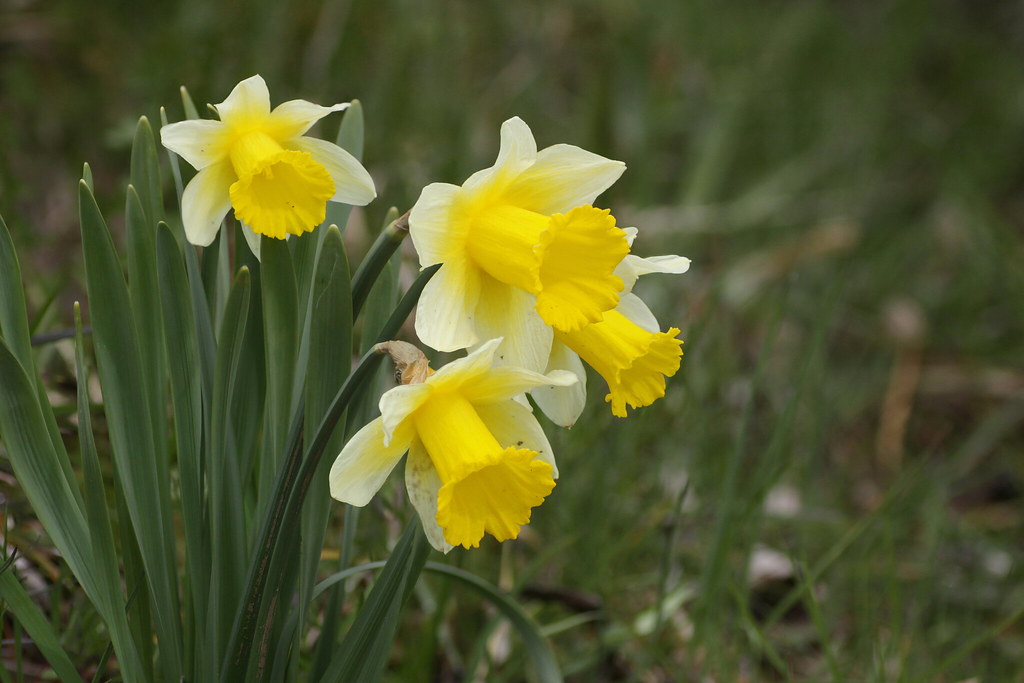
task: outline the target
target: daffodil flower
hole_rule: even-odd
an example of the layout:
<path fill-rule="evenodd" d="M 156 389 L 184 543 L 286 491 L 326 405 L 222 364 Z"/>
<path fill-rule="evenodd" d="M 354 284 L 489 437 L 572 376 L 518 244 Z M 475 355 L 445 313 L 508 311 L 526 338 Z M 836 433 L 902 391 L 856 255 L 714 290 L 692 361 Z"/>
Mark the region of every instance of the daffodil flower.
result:
<path fill-rule="evenodd" d="M 363 166 L 351 154 L 331 143 L 303 136 L 313 124 L 329 113 L 346 109 L 347 103 L 325 107 L 302 100 L 290 100 L 271 110 L 269 92 L 263 79 L 257 74 L 237 84 L 225 101 L 215 106 L 221 120 L 192 120 L 165 125 L 161 130 L 162 144 L 199 170 L 182 195 L 182 217 L 188 241 L 204 247 L 213 241 L 228 210 L 233 207 L 249 244 L 258 255 L 259 234 L 280 239 L 310 231 L 324 221 L 328 200 L 364 206 L 376 196 L 373 181 Z"/>
<path fill-rule="evenodd" d="M 532 412 L 513 398 L 537 386 L 568 385 L 577 379 L 565 371 L 543 374 L 508 366 L 493 367 L 500 339 L 489 341 L 464 358 L 452 362 L 417 383 L 401 385 L 385 393 L 380 400 L 381 416 L 363 427 L 345 446 L 330 469 L 330 494 L 338 500 L 361 507 L 369 502 L 406 451 L 406 487 L 431 545 L 445 553 L 455 546 L 477 547 L 486 532 L 500 541 L 517 538 L 521 527 L 529 522 L 532 508 L 538 506 L 553 489 L 557 472 L 549 443 Z"/>
<path fill-rule="evenodd" d="M 443 263 L 421 295 L 416 320 L 416 334 L 426 344 L 443 352 L 467 348 L 492 338 L 505 337 L 503 353 L 508 363 L 539 371 L 549 357 L 553 329 L 572 333 L 602 319 L 603 314 L 617 305 L 624 282 L 613 272 L 629 250 L 627 238 L 608 211 L 595 208 L 590 203 L 622 174 L 625 165 L 570 145 L 554 145 L 538 152 L 531 130 L 520 118 L 511 118 L 502 125 L 500 149 L 494 166 L 471 175 L 461 187 L 444 183 L 428 184 L 409 214 L 410 233 L 423 267 Z"/>
<path fill-rule="evenodd" d="M 568 427 L 575 423 L 584 407 L 586 392 L 586 374 L 581 359 L 598 371 L 608 384 L 609 391 L 604 400 L 610 403 L 613 414 L 620 417 L 627 416 L 627 407 L 636 408 L 650 405 L 665 394 L 665 379 L 674 375 L 680 365 L 682 341 L 675 338 L 681 330 L 672 326 L 667 332 L 661 332 L 658 321 L 645 303 L 631 291 L 639 276 L 651 273 L 681 274 L 688 270 L 690 263 L 688 258 L 672 255 L 643 258 L 630 254 L 620 263 L 615 272 L 624 282 L 624 291 L 615 310 L 606 312 L 601 321 L 574 332 L 555 331 L 555 338 L 546 368 L 548 372 L 560 370 L 572 372 L 580 381 L 567 387 L 540 387 L 530 393 L 543 412 L 557 424 Z M 636 228 L 626 228 L 630 246 L 636 235 Z"/>

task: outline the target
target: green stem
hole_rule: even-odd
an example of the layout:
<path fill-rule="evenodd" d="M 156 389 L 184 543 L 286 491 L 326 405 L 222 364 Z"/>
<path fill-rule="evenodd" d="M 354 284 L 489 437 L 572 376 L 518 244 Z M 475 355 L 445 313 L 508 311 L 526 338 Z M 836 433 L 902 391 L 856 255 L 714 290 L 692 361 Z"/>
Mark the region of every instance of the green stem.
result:
<path fill-rule="evenodd" d="M 409 232 L 409 226 L 408 222 L 409 212 L 407 212 L 385 227 L 360 264 L 353 277 L 352 286 L 352 295 L 353 303 L 352 316 L 353 320 L 357 317 L 381 271 Z"/>

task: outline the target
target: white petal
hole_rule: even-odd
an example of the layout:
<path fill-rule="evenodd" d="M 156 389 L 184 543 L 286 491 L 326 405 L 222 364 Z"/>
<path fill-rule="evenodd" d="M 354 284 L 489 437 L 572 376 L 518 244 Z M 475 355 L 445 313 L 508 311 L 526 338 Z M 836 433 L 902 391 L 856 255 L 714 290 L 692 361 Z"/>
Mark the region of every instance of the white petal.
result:
<path fill-rule="evenodd" d="M 261 244 L 261 236 L 255 233 L 253 229 L 243 222 L 241 225 L 241 231 L 245 239 L 248 246 L 258 262 L 261 260 L 261 254 L 260 250 Z"/>
<path fill-rule="evenodd" d="M 201 246 L 207 246 L 212 242 L 220 228 L 225 215 L 231 207 L 229 188 L 237 179 L 230 163 L 225 161 L 207 167 L 199 171 L 187 185 L 182 196 L 182 219 L 186 236 L 190 243 Z"/>
<path fill-rule="evenodd" d="M 503 447 L 514 446 L 537 451 L 539 459 L 550 464 L 553 469 L 553 478 L 558 478 L 558 471 L 550 444 L 540 425 L 530 410 L 512 400 L 485 406 L 476 406 L 477 413 L 495 438 Z"/>
<path fill-rule="evenodd" d="M 577 206 L 592 204 L 598 195 L 614 183 L 625 170 L 625 164 L 619 161 L 612 160 L 571 145 L 559 144 L 544 149 L 537 156 L 536 162 L 522 172 L 507 189 L 510 202 L 517 206 L 544 214 L 563 213 Z"/>
<path fill-rule="evenodd" d="M 445 263 L 426 285 L 420 297 L 416 311 L 415 328 L 418 338 L 425 344 L 438 351 L 454 351 L 468 347 L 479 341 L 474 326 L 474 314 L 479 296 L 481 275 L 475 267 L 463 260 L 453 260 Z"/>
<path fill-rule="evenodd" d="M 473 405 L 485 405 L 509 400 L 518 395 L 538 387 L 568 386 L 577 383 L 577 378 L 573 373 L 555 370 L 547 375 L 512 366 L 502 366 L 494 368 L 471 384 L 464 387 L 462 393 Z"/>
<path fill-rule="evenodd" d="M 389 445 L 385 445 L 382 419 L 376 418 L 357 432 L 344 447 L 332 466 L 329 477 L 331 496 L 337 500 L 357 506 L 364 506 L 382 486 L 388 475 L 408 448 L 412 439 L 412 433 L 402 430 L 405 440 L 394 438 Z"/>
<path fill-rule="evenodd" d="M 238 83 L 226 99 L 215 107 L 222 121 L 229 124 L 252 119 L 262 119 L 270 115 L 270 98 L 267 86 L 262 77 L 257 74 Z"/>
<path fill-rule="evenodd" d="M 479 339 L 489 339 L 503 337 L 504 341 L 498 353 L 500 364 L 517 366 L 537 372 L 543 371 L 549 357 L 553 333 L 535 311 L 535 296 L 485 276 L 480 278 L 479 297 L 475 313 L 475 324 Z"/>
<path fill-rule="evenodd" d="M 333 112 L 341 111 L 349 107 L 349 103 L 341 103 L 330 106 L 322 106 L 305 100 L 297 99 L 279 104 L 270 114 L 270 122 L 276 129 L 283 140 L 305 134 L 317 121 Z"/>
<path fill-rule="evenodd" d="M 577 354 L 557 340 L 553 344 L 547 372 L 559 370 L 571 373 L 577 377 L 577 382 L 567 386 L 539 387 L 531 391 L 531 395 L 543 413 L 556 424 L 568 428 L 573 426 L 585 407 L 587 375 L 582 361 Z"/>
<path fill-rule="evenodd" d="M 428 540 L 435 549 L 446 554 L 454 547 L 445 540 L 443 529 L 436 522 L 438 493 L 442 485 L 437 473 L 427 453 L 420 442 L 416 440 L 410 447 L 405 470 L 406 485 L 410 501 L 420 517 L 423 529 Z"/>
<path fill-rule="evenodd" d="M 652 273 L 658 273 L 679 274 L 684 273 L 690 268 L 690 258 L 673 255 L 656 256 L 644 258 L 629 253 L 615 269 L 615 274 L 623 280 L 625 293 L 631 292 L 638 277 Z"/>
<path fill-rule="evenodd" d="M 453 247 L 462 243 L 461 238 L 467 227 L 464 221 L 453 220 L 453 209 L 458 195 L 461 191 L 460 187 L 445 183 L 432 183 L 424 188 L 410 212 L 409 219 L 409 228 L 411 237 L 422 267 L 447 261 Z"/>
<path fill-rule="evenodd" d="M 507 186 L 521 173 L 532 165 L 537 160 L 537 147 L 532 132 L 524 121 L 517 116 L 503 122 L 500 132 L 500 148 L 495 164 L 491 167 L 475 173 L 463 184 L 463 188 L 469 192 L 475 192 L 492 183 L 499 187 Z"/>
<path fill-rule="evenodd" d="M 160 131 L 162 144 L 168 149 L 180 156 L 196 169 L 200 170 L 223 159 L 227 152 L 227 142 L 224 125 L 221 121 L 207 120 L 190 120 L 164 125 Z"/>
<path fill-rule="evenodd" d="M 400 428 L 401 423 L 413 412 L 423 404 L 429 397 L 431 390 L 427 384 L 397 386 L 384 393 L 380 400 L 379 404 L 385 437 L 385 441 L 389 443 Z"/>
<path fill-rule="evenodd" d="M 629 246 L 632 247 L 638 233 L 638 229 L 635 227 L 624 227 L 620 228 L 626 233 L 626 239 Z"/>
<path fill-rule="evenodd" d="M 647 331 L 655 333 L 660 331 L 660 327 L 656 318 L 647 305 L 637 296 L 631 293 L 620 295 L 620 300 L 616 310 L 628 319 Z"/>
<path fill-rule="evenodd" d="M 309 153 L 314 160 L 324 166 L 335 182 L 335 193 L 330 201 L 341 202 L 355 206 L 365 206 L 377 196 L 372 178 L 359 161 L 347 151 L 332 143 L 310 137 L 299 137 L 287 142 L 286 146 Z"/>

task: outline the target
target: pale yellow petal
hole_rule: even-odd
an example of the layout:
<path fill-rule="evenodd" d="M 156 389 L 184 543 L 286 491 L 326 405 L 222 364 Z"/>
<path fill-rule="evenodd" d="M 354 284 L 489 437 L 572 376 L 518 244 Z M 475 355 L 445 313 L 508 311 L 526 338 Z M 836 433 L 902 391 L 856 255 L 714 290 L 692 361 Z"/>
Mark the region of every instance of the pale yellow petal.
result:
<path fill-rule="evenodd" d="M 274 132 L 274 137 L 280 140 L 284 140 L 303 135 L 318 121 L 331 113 L 345 110 L 349 107 L 349 103 L 341 103 L 330 106 L 322 106 L 305 100 L 297 99 L 282 103 L 273 109 L 269 116 L 267 124 Z"/>
<path fill-rule="evenodd" d="M 255 233 L 250 226 L 246 225 L 243 221 L 241 224 L 241 231 L 250 250 L 259 262 L 261 259 L 261 253 L 260 249 L 261 245 L 261 236 Z"/>
<path fill-rule="evenodd" d="M 182 196 L 182 219 L 186 237 L 191 244 L 207 246 L 212 242 L 220 228 L 223 220 L 231 206 L 229 188 L 236 178 L 229 162 L 224 161 L 204 168 L 187 184 Z"/>
<path fill-rule="evenodd" d="M 660 331 L 659 323 L 650 308 L 637 296 L 631 293 L 622 296 L 616 310 L 628 319 L 648 332 L 656 333 Z"/>
<path fill-rule="evenodd" d="M 430 388 L 427 384 L 414 384 L 394 387 L 383 394 L 379 403 L 386 441 L 390 442 L 404 420 L 429 398 Z"/>
<path fill-rule="evenodd" d="M 224 159 L 227 154 L 227 138 L 224 125 L 221 121 L 207 120 L 191 120 L 164 125 L 160 131 L 162 144 L 168 149 L 180 156 L 198 171 Z"/>
<path fill-rule="evenodd" d="M 502 366 L 494 368 L 462 389 L 463 395 L 472 403 L 478 406 L 507 401 L 518 395 L 538 387 L 569 386 L 577 382 L 577 377 L 570 372 L 555 370 L 548 374 L 544 374 L 513 366 Z"/>
<path fill-rule="evenodd" d="M 469 194 L 488 189 L 496 191 L 509 185 L 537 160 L 537 149 L 535 140 L 530 129 L 524 121 L 518 117 L 513 117 L 502 124 L 500 132 L 500 149 L 495 163 L 492 167 L 474 173 L 462 186 Z"/>
<path fill-rule="evenodd" d="M 590 204 L 619 178 L 626 168 L 624 163 L 606 158 L 571 145 L 559 144 L 544 149 L 537 155 L 536 162 L 521 172 L 505 191 L 505 197 L 514 205 L 543 214 L 564 213 L 577 206 Z"/>
<path fill-rule="evenodd" d="M 481 280 L 475 314 L 475 326 L 479 339 L 505 338 L 498 355 L 500 364 L 512 365 L 539 372 L 546 366 L 553 336 L 551 328 L 546 325 L 534 309 L 535 299 L 533 295 L 484 276 Z"/>
<path fill-rule="evenodd" d="M 468 226 L 468 221 L 459 220 L 457 205 L 457 199 L 462 190 L 457 186 L 445 183 L 432 183 L 424 188 L 410 212 L 409 219 L 409 227 L 410 235 L 422 267 L 444 262 L 448 260 L 454 248 L 461 248 Z"/>
<path fill-rule="evenodd" d="M 464 260 L 447 261 L 434 275 L 425 287 L 420 297 L 416 312 L 415 323 L 416 334 L 423 343 L 438 351 L 456 351 L 473 345 L 479 340 L 474 325 L 475 310 L 480 293 L 480 284 L 481 275 L 476 268 Z"/>
<path fill-rule="evenodd" d="M 502 341 L 500 338 L 488 340 L 464 357 L 450 362 L 439 369 L 428 378 L 426 383 L 438 392 L 453 391 L 463 393 L 469 390 L 470 386 L 482 381 L 490 373 L 495 362 L 495 354 Z"/>
<path fill-rule="evenodd" d="M 340 202 L 356 206 L 364 206 L 376 198 L 376 190 L 371 176 L 357 159 L 347 151 L 332 143 L 309 137 L 300 137 L 289 141 L 285 146 L 309 153 L 313 160 L 325 167 L 335 184 L 335 192 L 330 201 Z"/>
<path fill-rule="evenodd" d="M 615 274 L 622 279 L 624 287 L 623 291 L 627 293 L 631 291 L 640 276 L 653 273 L 680 274 L 687 272 L 690 266 L 690 258 L 673 255 L 656 256 L 644 258 L 629 253 L 619 264 L 615 270 Z"/>
<path fill-rule="evenodd" d="M 329 477 L 331 496 L 339 501 L 358 506 L 365 506 L 381 487 L 389 474 L 409 447 L 412 439 L 412 430 L 402 430 L 399 434 L 406 439 L 394 438 L 386 446 L 382 421 L 379 417 L 372 421 L 356 433 L 344 447 L 332 466 Z"/>
<path fill-rule="evenodd" d="M 446 554 L 454 547 L 445 540 L 443 529 L 436 522 L 438 507 L 438 494 L 442 484 L 434 467 L 421 442 L 416 439 L 410 447 L 406 463 L 405 477 L 409 499 L 419 515 L 424 532 L 432 547 L 441 552 Z"/>
<path fill-rule="evenodd" d="M 546 371 L 550 373 L 554 371 L 569 372 L 577 378 L 577 382 L 564 386 L 539 386 L 531 391 L 531 395 L 542 412 L 557 425 L 567 428 L 572 427 L 580 416 L 585 406 L 586 399 L 587 377 L 583 362 L 575 352 L 556 339 L 553 343 L 550 358 Z"/>
<path fill-rule="evenodd" d="M 262 122 L 270 113 L 270 100 L 269 91 L 265 82 L 261 76 L 254 75 L 237 84 L 226 99 L 215 107 L 222 121 L 231 126 L 246 126 L 256 122 Z"/>

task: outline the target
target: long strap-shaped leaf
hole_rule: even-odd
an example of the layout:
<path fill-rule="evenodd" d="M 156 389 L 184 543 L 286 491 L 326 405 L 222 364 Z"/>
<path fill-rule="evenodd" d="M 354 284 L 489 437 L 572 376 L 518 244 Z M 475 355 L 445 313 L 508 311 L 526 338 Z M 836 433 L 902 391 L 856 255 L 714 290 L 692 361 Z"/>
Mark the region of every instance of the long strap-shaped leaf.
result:
<path fill-rule="evenodd" d="M 477 591 L 507 618 L 523 639 L 533 663 L 539 680 L 543 683 L 557 683 L 562 681 L 562 675 L 550 646 L 537 624 L 511 597 L 492 584 L 464 570 L 434 562 L 427 562 L 423 568 L 427 571 L 443 575 L 457 580 Z M 315 598 L 334 585 L 363 572 L 384 567 L 386 563 L 382 561 L 368 563 L 349 568 L 333 574 L 317 584 L 313 594 Z"/>
<path fill-rule="evenodd" d="M 186 562 L 191 600 L 191 620 L 196 642 L 205 643 L 205 620 L 208 609 L 209 575 L 209 533 L 203 493 L 204 479 L 202 470 L 203 418 L 201 354 L 197 344 L 190 341 L 198 339 L 184 258 L 167 224 L 159 224 L 157 244 L 157 261 L 160 286 L 162 319 L 167 341 L 166 348 L 173 406 L 177 459 L 181 491 L 181 514 L 186 547 Z"/>
<path fill-rule="evenodd" d="M 38 403 L 41 407 L 48 437 L 59 460 L 65 478 L 69 483 L 73 495 L 81 507 L 82 500 L 53 413 L 49 406 L 45 388 L 39 378 L 31 348 L 31 342 L 24 294 L 21 282 L 21 272 L 13 242 L 2 217 L 0 217 L 0 338 L 5 339 L 14 356 L 22 366 L 35 386 Z"/>
<path fill-rule="evenodd" d="M 370 351 L 361 361 L 342 386 L 329 407 L 308 448 L 305 461 L 302 457 L 303 406 L 299 407 L 288 438 L 289 449 L 264 518 L 246 583 L 245 598 L 239 606 L 221 674 L 221 680 L 227 683 L 247 679 L 246 673 L 259 617 L 267 612 L 264 606 L 265 592 L 268 584 L 281 591 L 285 552 L 280 552 L 279 543 L 282 528 L 290 528 L 297 523 L 303 499 L 337 423 L 381 360 L 380 355 Z M 381 332 L 382 341 L 395 335 L 415 305 L 423 288 L 440 266 L 434 266 L 424 270 L 410 288 Z M 265 633 L 271 624 L 265 623 L 261 625 Z M 276 555 L 278 562 L 271 564 Z"/>
<path fill-rule="evenodd" d="M 376 681 L 385 667 L 400 615 L 400 610 L 422 570 L 430 548 L 417 517 L 410 522 L 374 585 L 366 601 L 342 642 L 338 652 L 322 681 L 340 683 L 351 681 Z"/>
<path fill-rule="evenodd" d="M 83 682 L 67 654 L 62 647 L 51 623 L 32 600 L 18 578 L 13 568 L 8 567 L 0 572 L 0 595 L 7 607 L 26 630 L 36 646 L 53 668 L 54 672 L 65 682 Z"/>
<path fill-rule="evenodd" d="M 135 323 L 123 274 L 111 236 L 91 192 L 85 183 L 79 183 L 79 205 L 89 305 L 99 374 L 104 390 L 104 409 L 108 419 L 114 458 L 137 539 L 153 601 L 161 667 L 167 680 L 178 680 L 182 672 L 182 648 L 173 533 L 168 489 L 162 485 L 157 459 L 166 455 L 157 451 L 150 410 L 158 407 L 150 406 Z"/>

